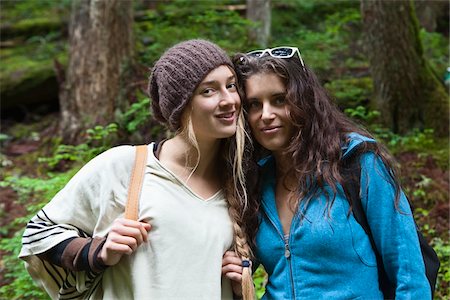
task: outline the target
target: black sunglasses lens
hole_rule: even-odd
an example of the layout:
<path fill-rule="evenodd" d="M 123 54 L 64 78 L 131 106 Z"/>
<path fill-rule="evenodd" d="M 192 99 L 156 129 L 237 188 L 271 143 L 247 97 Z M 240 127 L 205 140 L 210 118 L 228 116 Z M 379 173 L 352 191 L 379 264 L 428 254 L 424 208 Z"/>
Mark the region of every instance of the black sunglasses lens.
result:
<path fill-rule="evenodd" d="M 261 57 L 261 55 L 262 55 L 264 51 L 260 50 L 262 51 L 254 51 L 247 54 L 248 56 L 253 57 Z"/>
<path fill-rule="evenodd" d="M 286 57 L 292 55 L 293 50 L 289 48 L 276 48 L 271 51 L 271 55 L 275 56 L 276 57 Z"/>

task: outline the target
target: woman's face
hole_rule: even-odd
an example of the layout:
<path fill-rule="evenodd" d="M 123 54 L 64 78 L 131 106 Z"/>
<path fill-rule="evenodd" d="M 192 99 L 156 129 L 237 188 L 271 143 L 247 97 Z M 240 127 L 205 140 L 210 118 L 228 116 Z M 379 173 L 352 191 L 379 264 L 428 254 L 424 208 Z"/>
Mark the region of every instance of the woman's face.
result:
<path fill-rule="evenodd" d="M 235 134 L 237 121 L 240 110 L 241 101 L 237 90 L 235 77 L 228 66 L 220 66 L 211 71 L 198 86 L 188 107 L 187 111 L 191 111 L 190 115 L 195 135 L 198 141 L 213 140 L 230 137 Z"/>
<path fill-rule="evenodd" d="M 265 148 L 275 153 L 281 153 L 288 145 L 294 131 L 293 125 L 288 116 L 289 106 L 286 102 L 286 87 L 280 78 L 273 73 L 261 73 L 250 76 L 246 81 L 246 93 L 248 108 L 248 121 L 255 139 Z"/>

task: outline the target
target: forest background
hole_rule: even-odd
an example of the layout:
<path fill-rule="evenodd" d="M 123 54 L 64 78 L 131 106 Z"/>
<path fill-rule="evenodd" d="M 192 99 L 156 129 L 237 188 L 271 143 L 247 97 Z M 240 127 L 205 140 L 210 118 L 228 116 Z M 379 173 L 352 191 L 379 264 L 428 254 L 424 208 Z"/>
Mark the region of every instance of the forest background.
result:
<path fill-rule="evenodd" d="M 215 42 L 232 54 L 270 46 L 286 45 L 299 47 L 306 64 L 312 67 L 342 110 L 356 121 L 367 127 L 388 146 L 400 164 L 402 184 L 415 210 L 415 218 L 423 233 L 439 255 L 441 262 L 435 299 L 448 299 L 450 278 L 449 211 L 449 183 L 448 88 L 450 84 L 449 71 L 449 1 L 387 1 L 373 0 L 349 1 L 327 0 L 223 0 L 211 1 L 161 0 L 157 1 L 79 0 L 25 0 L 9 1 L 1 0 L 0 5 L 0 97 L 1 102 L 0 165 L 0 299 L 44 299 L 48 298 L 32 281 L 17 257 L 24 225 L 89 159 L 108 148 L 120 144 L 140 144 L 165 137 L 168 132 L 153 120 L 149 108 L 150 101 L 145 92 L 150 68 L 167 47 L 188 38 L 205 38 Z M 254 274 L 259 298 L 264 290 L 265 272 L 261 268 Z M 90 92 L 82 107 L 77 107 L 75 94 L 81 90 Z M 108 72 L 107 81 L 101 72 Z M 78 39 L 75 32 L 82 32 Z"/>

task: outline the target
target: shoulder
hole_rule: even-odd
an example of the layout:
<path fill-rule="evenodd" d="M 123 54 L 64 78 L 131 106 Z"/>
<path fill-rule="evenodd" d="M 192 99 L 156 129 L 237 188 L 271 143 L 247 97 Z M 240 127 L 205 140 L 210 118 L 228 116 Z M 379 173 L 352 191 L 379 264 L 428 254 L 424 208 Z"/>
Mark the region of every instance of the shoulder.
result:
<path fill-rule="evenodd" d="M 109 149 L 101 153 L 95 157 L 90 161 L 89 161 L 87 165 L 92 165 L 96 167 L 107 168 L 115 167 L 123 165 L 129 165 L 133 161 L 135 153 L 135 147 L 128 145 L 120 145 L 122 146 L 117 146 Z"/>
<path fill-rule="evenodd" d="M 374 149 L 378 147 L 378 144 L 376 140 L 370 137 L 364 136 L 360 134 L 352 132 L 347 135 L 346 139 L 343 143 L 341 148 L 343 157 L 344 159 L 348 157 L 352 156 L 357 153 L 365 152 L 369 152 Z"/>
<path fill-rule="evenodd" d="M 363 173 L 371 174 L 386 174 L 390 172 L 391 166 L 386 164 L 382 157 L 382 155 L 390 158 L 390 154 L 386 152 L 377 140 L 371 137 L 364 136 L 357 133 L 351 133 L 347 135 L 347 139 L 342 148 L 342 158 L 345 165 L 353 165 L 353 162 L 358 162 Z"/>
<path fill-rule="evenodd" d="M 128 176 L 133 166 L 135 158 L 136 152 L 136 147 L 129 145 L 121 145 L 109 149 L 102 153 L 101 153 L 88 162 L 80 171 L 85 174 L 97 175 L 102 174 L 109 174 L 109 176 L 113 175 L 117 176 L 121 176 L 121 174 Z"/>
<path fill-rule="evenodd" d="M 97 160 L 106 163 L 122 163 L 125 161 L 131 161 L 134 159 L 135 151 L 135 147 L 130 145 L 121 145 L 109 149 L 100 154 L 93 159 L 93 160 Z"/>

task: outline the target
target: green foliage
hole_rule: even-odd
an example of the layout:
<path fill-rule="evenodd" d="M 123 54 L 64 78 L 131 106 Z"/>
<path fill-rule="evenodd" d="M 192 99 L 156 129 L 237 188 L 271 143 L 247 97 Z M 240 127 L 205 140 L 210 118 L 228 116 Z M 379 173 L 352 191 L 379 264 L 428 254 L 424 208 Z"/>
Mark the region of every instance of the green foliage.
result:
<path fill-rule="evenodd" d="M 434 32 L 427 32 L 423 27 L 420 31 L 420 37 L 423 47 L 424 51 L 424 55 L 426 59 L 430 64 L 432 68 L 437 74 L 439 78 L 443 82 L 445 72 L 449 64 L 448 39 L 441 34 Z"/>
<path fill-rule="evenodd" d="M 67 64 L 67 56 L 65 50 L 66 45 L 62 43 L 50 41 L 55 37 L 51 34 L 41 37 L 36 36 L 29 39 L 27 45 L 15 48 L 5 49 L 0 49 L 0 60 L 3 62 L 0 65 L 0 78 L 1 86 L 0 90 L 2 94 L 15 93 L 21 91 L 25 91 L 38 84 L 43 82 L 49 78 L 54 76 L 53 60 L 56 59 L 63 64 Z"/>
<path fill-rule="evenodd" d="M 229 51 L 236 52 L 247 48 L 247 29 L 251 23 L 234 11 L 219 9 L 224 2 L 220 1 L 215 1 L 213 6 L 210 2 L 204 1 L 198 1 L 176 0 L 159 6 L 156 12 L 152 11 L 148 12 L 145 20 L 139 22 L 136 27 L 137 35 L 141 37 L 138 41 L 138 46 L 139 57 L 144 65 L 148 65 L 155 61 L 167 48 L 180 41 L 192 38 L 204 38 L 215 42 Z M 150 31 L 151 38 L 146 37 Z"/>
<path fill-rule="evenodd" d="M 42 206 L 39 200 L 42 199 L 51 199 L 67 182 L 75 173 L 79 169 L 75 167 L 64 173 L 48 173 L 43 178 L 19 177 L 15 175 L 7 176 L 4 180 L 0 182 L 0 187 L 10 187 L 18 193 L 18 198 L 17 202 L 20 204 L 25 204 L 28 211 L 33 214 L 39 210 Z M 28 202 L 32 199 L 32 203 Z"/>
<path fill-rule="evenodd" d="M 52 19 L 56 16 L 61 15 L 65 15 L 70 11 L 71 0 L 61 0 L 59 1 L 49 0 L 29 1 L 23 0 L 17 1 L 1 1 L 1 12 L 2 22 L 9 22 L 14 23 L 19 21 L 28 20 L 36 18 L 39 19 L 44 17 Z"/>
<path fill-rule="evenodd" d="M 267 274 L 264 269 L 264 268 L 261 264 L 256 270 L 253 275 L 253 277 L 257 299 L 261 299 L 264 294 L 265 290 L 265 286 L 267 282 Z"/>
<path fill-rule="evenodd" d="M 357 35 L 355 38 L 355 32 L 359 33 L 354 27 L 359 28 L 361 25 L 361 20 L 358 3 L 348 1 L 326 1 L 320 0 L 316 1 L 294 0 L 283 3 L 283 7 L 278 10 L 273 10 L 273 45 L 280 45 L 284 44 L 298 46 L 301 50 L 303 58 L 306 64 L 313 67 L 320 77 L 330 80 L 334 76 L 331 72 L 345 66 L 346 61 L 342 60 L 342 57 L 348 56 L 349 46 L 359 40 Z M 363 63 L 359 62 L 365 56 L 352 54 L 353 64 L 358 66 L 363 65 L 367 66 L 367 62 Z"/>
<path fill-rule="evenodd" d="M 5 187 L 7 186 L 13 188 L 18 194 L 18 203 L 26 205 L 28 215 L 17 219 L 12 224 L 8 224 L 6 228 L 1 228 L 1 231 L 7 232 L 12 229 L 17 228 L 23 228 L 28 221 L 44 204 L 42 199 L 51 199 L 64 185 L 74 174 L 77 170 L 75 168 L 65 173 L 57 174 L 50 174 L 45 178 L 36 178 L 9 176 L 0 182 L 0 186 Z M 2 258 L 2 262 L 4 269 L 4 278 L 10 282 L 0 288 L 0 294 L 6 299 L 48 299 L 48 296 L 35 285 L 24 267 L 24 263 L 17 258 L 21 248 L 21 239 L 23 230 L 19 230 L 11 237 L 2 238 L 0 245 L 0 251 L 5 252 Z"/>
<path fill-rule="evenodd" d="M 418 197 L 425 197 L 426 195 L 426 191 L 425 189 L 429 187 L 432 182 L 432 179 L 424 175 L 420 175 L 421 179 L 415 186 L 416 188 L 413 193 L 413 196 Z M 429 212 L 424 209 L 422 209 L 422 214 L 426 216 Z"/>
<path fill-rule="evenodd" d="M 6 141 L 10 138 L 7 134 L 1 133 L 0 134 L 0 143 Z"/>
<path fill-rule="evenodd" d="M 20 254 L 22 231 L 17 231 L 13 238 L 3 238 L 0 242 L 0 250 L 7 252 L 8 254 L 3 256 L 2 262 L 6 271 L 4 276 L 6 280 L 11 280 L 11 282 L 0 287 L 0 294 L 3 299 L 49 299 L 48 295 L 42 290 L 37 288 L 29 274 L 25 271 L 24 264 L 16 257 Z"/>
<path fill-rule="evenodd" d="M 120 112 L 117 114 L 116 119 L 120 130 L 125 132 L 129 138 L 129 140 L 137 140 L 140 144 L 143 140 L 141 133 L 145 131 L 145 136 L 154 139 L 159 139 L 165 130 L 163 126 L 156 122 L 150 108 L 151 100 L 139 90 L 136 93 L 136 97 L 137 101 L 130 105 L 128 109 L 124 113 Z"/>
<path fill-rule="evenodd" d="M 363 122 L 367 124 L 368 123 L 379 117 L 380 115 L 379 111 L 373 110 L 369 110 L 364 106 L 358 106 L 355 108 L 346 108 L 344 112 L 350 117 L 356 120 L 362 121 Z"/>
<path fill-rule="evenodd" d="M 0 11 L 2 23 L 2 40 L 12 38 L 11 44 L 14 46 L 0 48 L 0 80 L 1 84 L 0 89 L 2 96 L 6 96 L 24 91 L 24 92 L 54 76 L 53 61 L 56 58 L 61 64 L 66 64 L 67 60 L 66 40 L 61 38 L 62 34 L 61 28 L 64 26 L 63 20 L 68 14 L 67 6 L 69 2 L 68 0 L 60 1 L 45 0 L 37 1 L 2 1 Z"/>
<path fill-rule="evenodd" d="M 441 238 L 435 238 L 430 242 L 436 252 L 439 258 L 441 263 L 439 273 L 438 273 L 436 293 L 434 299 L 449 299 L 450 293 L 449 286 L 450 288 L 450 244 L 448 240 L 444 240 Z"/>
<path fill-rule="evenodd" d="M 53 168 L 62 161 L 68 161 L 84 163 L 88 161 L 100 153 L 111 147 L 111 136 L 117 133 L 118 126 L 114 123 L 104 126 L 95 126 L 94 128 L 86 130 L 87 142 L 76 145 L 58 145 L 52 157 L 39 158 L 39 162 L 47 163 L 50 168 Z"/>
<path fill-rule="evenodd" d="M 117 133 L 118 128 L 118 124 L 112 123 L 106 126 L 95 126 L 94 128 L 88 129 L 86 130 L 87 136 L 87 143 L 98 147 L 100 151 L 104 151 L 105 150 L 111 146 L 111 136 Z"/>
<path fill-rule="evenodd" d="M 348 9 L 353 9 L 358 10 L 360 3 L 353 1 L 327 0 L 273 0 L 273 7 L 276 8 L 272 10 L 274 29 L 280 30 L 280 32 L 277 31 L 273 32 L 288 36 L 293 34 L 295 32 L 289 31 L 300 26 L 304 26 L 310 29 L 319 29 L 324 20 L 329 16 L 339 11 L 344 11 Z M 286 29 L 287 31 L 281 33 L 281 29 Z"/>
<path fill-rule="evenodd" d="M 152 117 L 150 109 L 150 99 L 147 97 L 143 97 L 142 93 L 138 93 L 138 102 L 132 104 L 128 110 L 123 114 L 119 116 L 119 123 L 127 132 L 132 133 L 138 130 L 139 127 L 148 122 L 148 120 Z"/>
<path fill-rule="evenodd" d="M 341 107 L 357 107 L 355 106 L 366 104 L 371 96 L 373 88 L 373 80 L 369 77 L 363 77 L 359 78 L 351 77 L 344 78 L 338 78 L 330 82 L 325 84 L 325 88 L 336 98 L 336 103 Z"/>
<path fill-rule="evenodd" d="M 413 132 L 407 135 L 400 135 L 390 132 L 386 132 L 386 137 L 389 137 L 388 146 L 394 151 L 416 151 L 427 150 L 433 147 L 434 142 L 433 129 L 427 129 L 423 131 L 417 130 L 419 129 L 414 129 Z"/>
<path fill-rule="evenodd" d="M 431 156 L 440 168 L 447 171 L 449 167 L 449 162 L 450 152 L 448 144 L 448 138 L 441 139 L 435 138 L 433 129 L 426 129 L 422 131 L 418 129 L 413 129 L 409 134 L 401 135 L 394 133 L 388 129 L 382 127 L 378 124 L 371 124 L 371 129 L 375 136 L 385 143 L 393 154 L 408 152 L 412 152 L 416 153 L 421 157 Z"/>

